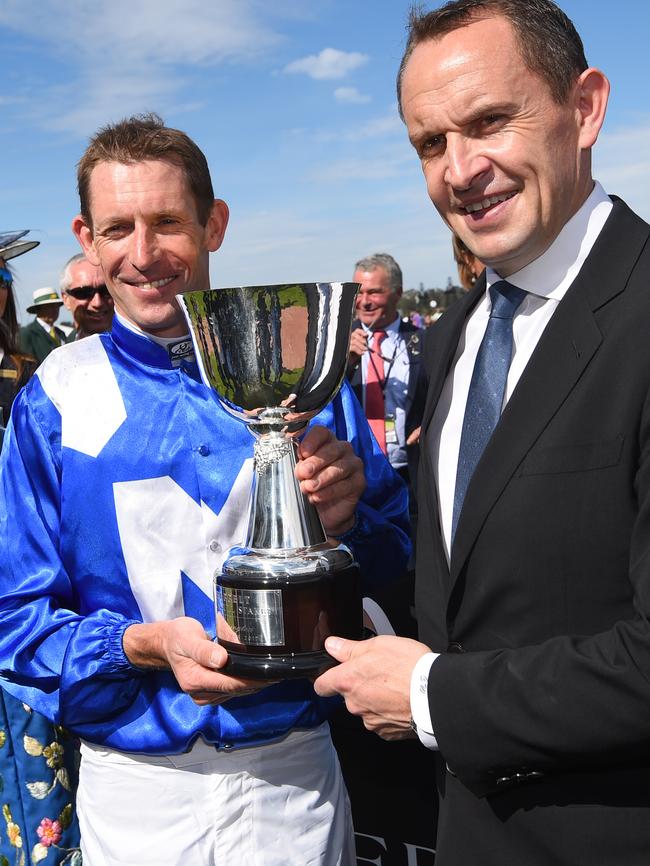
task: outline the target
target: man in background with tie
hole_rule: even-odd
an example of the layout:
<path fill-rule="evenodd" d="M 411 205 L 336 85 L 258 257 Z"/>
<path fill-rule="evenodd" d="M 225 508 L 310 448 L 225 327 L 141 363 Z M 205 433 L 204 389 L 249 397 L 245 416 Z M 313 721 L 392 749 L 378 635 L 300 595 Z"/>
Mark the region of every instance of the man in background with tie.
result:
<path fill-rule="evenodd" d="M 35 314 L 34 320 L 28 325 L 21 328 L 19 337 L 21 350 L 36 359 L 39 364 L 56 348 L 65 343 L 67 338 L 65 333 L 62 329 L 55 326 L 63 302 L 54 288 L 44 287 L 33 291 L 33 302 L 27 309 L 28 313 Z"/>
<path fill-rule="evenodd" d="M 415 503 L 412 488 L 417 468 L 417 445 L 424 395 L 418 390 L 423 332 L 410 323 L 401 321 L 396 309 L 403 290 L 402 272 L 394 257 L 385 253 L 378 253 L 362 259 L 356 263 L 352 281 L 360 283 L 356 307 L 357 316 L 352 326 L 347 376 L 363 408 L 374 435 L 393 467 L 409 486 L 410 502 Z"/>
<path fill-rule="evenodd" d="M 423 355 L 430 382 L 422 424 L 416 605 L 421 642 L 385 636 L 358 643 L 330 637 L 326 648 L 342 663 L 315 681 L 319 694 L 341 693 L 368 728 L 389 739 L 407 736 L 412 727 L 424 745 L 439 752 L 437 783 L 440 799 L 436 866 L 640 866 L 647 863 L 650 834 L 650 226 L 592 179 L 591 155 L 604 119 L 610 84 L 599 70 L 588 66 L 580 38 L 566 15 L 551 0 L 457 0 L 427 14 L 413 13 L 398 82 L 399 107 L 422 166 L 430 198 L 446 223 L 487 267 L 474 286 L 436 325 Z"/>

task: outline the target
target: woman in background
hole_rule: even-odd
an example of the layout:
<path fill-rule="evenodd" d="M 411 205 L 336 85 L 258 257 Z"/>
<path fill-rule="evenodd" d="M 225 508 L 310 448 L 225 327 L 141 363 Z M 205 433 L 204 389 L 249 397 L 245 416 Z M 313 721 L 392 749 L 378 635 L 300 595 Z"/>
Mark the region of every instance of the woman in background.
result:
<path fill-rule="evenodd" d="M 8 260 L 29 251 L 38 245 L 39 241 L 20 241 L 26 232 L 0 234 L 0 427 L 5 427 L 8 422 L 12 403 L 17 393 L 29 379 L 36 368 L 36 362 L 18 349 L 18 326 L 15 301 L 13 290 L 13 275 L 8 265 Z"/>
<path fill-rule="evenodd" d="M 462 287 L 468 290 L 473 286 L 477 279 L 484 270 L 485 266 L 469 249 L 457 234 L 453 233 L 452 244 L 454 256 L 458 269 L 460 282 Z"/>
<path fill-rule="evenodd" d="M 0 804 L 2 815 L 0 822 L 0 865 L 25 866 L 42 862 L 47 866 L 81 866 L 78 825 L 74 808 L 74 793 L 76 789 L 76 761 L 74 743 L 68 734 L 0 688 Z M 32 249 L 40 242 L 21 240 L 27 232 L 0 234 L 0 410 L 0 441 L 16 394 L 36 369 L 36 362 L 19 351 L 17 344 L 18 325 L 13 287 L 13 276 L 6 262 Z M 0 520 L 11 520 L 11 515 L 1 514 Z"/>

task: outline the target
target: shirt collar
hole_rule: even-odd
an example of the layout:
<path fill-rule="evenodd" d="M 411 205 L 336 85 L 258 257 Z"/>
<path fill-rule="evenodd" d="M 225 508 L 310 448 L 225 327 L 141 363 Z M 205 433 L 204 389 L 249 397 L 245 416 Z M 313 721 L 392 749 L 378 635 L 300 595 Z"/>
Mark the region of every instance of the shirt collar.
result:
<path fill-rule="evenodd" d="M 374 333 L 374 330 L 383 330 L 387 334 L 399 334 L 400 319 L 398 314 L 396 318 L 388 325 L 381 329 L 371 329 L 366 325 L 362 322 L 360 323 L 365 332 L 369 335 Z"/>
<path fill-rule="evenodd" d="M 113 327 L 110 335 L 117 346 L 123 351 L 147 365 L 164 369 L 174 369 L 167 347 L 184 339 L 183 337 L 167 338 L 155 337 L 144 332 L 136 326 L 116 313 L 113 320 Z"/>
<path fill-rule="evenodd" d="M 36 320 L 41 327 L 49 334 L 52 328 L 55 327 L 53 324 L 49 323 L 42 319 L 36 316 Z"/>
<path fill-rule="evenodd" d="M 613 207 L 613 203 L 599 183 L 595 182 L 593 190 L 576 214 L 566 223 L 549 248 L 535 260 L 517 272 L 508 277 L 508 282 L 532 294 L 559 302 L 575 279 L 591 250 L 603 227 Z M 487 289 L 502 278 L 489 266 L 486 271 Z"/>

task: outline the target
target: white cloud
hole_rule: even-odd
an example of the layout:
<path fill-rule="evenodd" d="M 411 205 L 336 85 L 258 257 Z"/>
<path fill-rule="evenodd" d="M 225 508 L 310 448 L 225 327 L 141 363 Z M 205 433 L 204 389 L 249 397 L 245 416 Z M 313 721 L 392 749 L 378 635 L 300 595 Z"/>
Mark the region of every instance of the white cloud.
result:
<path fill-rule="evenodd" d="M 445 262 L 441 267 L 440 286 L 445 284 L 447 274 L 452 272 L 446 261 L 452 259 L 449 234 L 427 201 L 413 201 L 407 213 L 378 208 L 361 218 L 358 210 L 313 209 L 308 198 L 289 209 L 278 208 L 271 211 L 248 211 L 234 216 L 220 251 L 211 258 L 211 285 L 216 286 L 247 285 L 299 281 L 345 280 L 351 278 L 355 260 L 379 249 L 393 253 L 405 270 L 406 286 L 415 283 L 418 274 L 431 274 L 433 261 L 439 253 Z"/>
<path fill-rule="evenodd" d="M 370 96 L 362 93 L 355 87 L 339 87 L 334 92 L 335 99 L 339 102 L 349 104 L 364 104 L 370 102 L 371 98 Z"/>
<path fill-rule="evenodd" d="M 152 78 L 148 76 L 114 75 L 107 79 L 91 72 L 86 78 L 68 87 L 52 89 L 48 101 L 34 106 L 34 119 L 46 128 L 62 132 L 69 131 L 86 136 L 95 131 L 98 127 L 132 114 L 154 109 L 164 114 L 171 112 L 171 108 L 183 84 L 181 77 L 171 79 L 161 75 Z"/>
<path fill-rule="evenodd" d="M 410 171 L 413 162 L 411 153 L 405 148 L 392 153 L 388 153 L 371 157 L 357 157 L 345 158 L 326 164 L 319 165 L 308 173 L 307 177 L 310 181 L 329 184 L 338 183 L 348 183 L 360 181 L 384 181 L 399 177 L 406 171 Z"/>
<path fill-rule="evenodd" d="M 348 130 L 337 129 L 336 131 L 328 130 L 323 130 L 315 134 L 314 138 L 318 141 L 335 141 L 358 142 L 366 140 L 375 140 L 399 136 L 406 142 L 407 138 L 404 125 L 395 111 L 392 111 L 386 115 L 367 120 L 354 126 Z"/>
<path fill-rule="evenodd" d="M 331 48 L 326 48 L 316 55 L 310 55 L 291 62 L 283 70 L 287 73 L 304 73 L 316 80 L 339 79 L 344 77 L 355 69 L 365 64 L 369 59 L 367 55 L 357 52 L 346 52 Z"/>
<path fill-rule="evenodd" d="M 39 82 L 39 100 L 33 100 L 25 116 L 37 125 L 84 136 L 93 131 L 98 125 L 136 111 L 157 110 L 163 115 L 188 109 L 189 100 L 181 100 L 181 91 L 196 67 L 210 67 L 226 63 L 255 64 L 283 41 L 283 37 L 264 21 L 256 0 L 166 0 L 163 7 L 158 0 L 113 0 L 108 4 L 91 4 L 83 0 L 5 0 L 0 7 L 0 26 L 31 39 L 43 56 L 58 59 L 70 85 Z"/>
<path fill-rule="evenodd" d="M 95 68 L 99 63 L 98 49 L 101 49 L 101 66 L 119 69 L 126 66 L 143 70 L 149 62 L 161 67 L 178 63 L 211 65 L 230 59 L 247 59 L 250 54 L 276 44 L 280 37 L 260 21 L 256 5 L 252 0 L 211 0 L 210 4 L 201 0 L 167 0 L 162 8 L 159 0 L 114 0 L 109 4 L 90 4 L 83 0 L 6 0 L 0 12 L 1 24 L 59 49 L 58 53 L 67 57 L 72 50 L 76 59 L 90 61 Z"/>
<path fill-rule="evenodd" d="M 641 216 L 646 220 L 650 219 L 650 119 L 642 118 L 636 126 L 603 132 L 594 149 L 594 175 L 603 185 L 608 192 L 620 196 Z"/>

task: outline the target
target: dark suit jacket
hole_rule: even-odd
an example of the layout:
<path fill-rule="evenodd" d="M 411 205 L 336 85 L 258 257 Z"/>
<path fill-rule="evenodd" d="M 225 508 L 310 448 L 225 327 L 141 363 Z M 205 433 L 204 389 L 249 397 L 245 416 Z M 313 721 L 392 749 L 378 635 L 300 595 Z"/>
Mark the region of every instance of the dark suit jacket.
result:
<path fill-rule="evenodd" d="M 426 383 L 423 377 L 422 363 L 424 339 L 426 332 L 415 327 L 412 323 L 400 321 L 399 328 L 399 334 L 406 340 L 409 363 L 409 374 L 405 428 L 405 434 L 407 438 L 421 422 L 426 392 Z M 348 367 L 346 375 L 359 401 L 363 405 L 363 388 L 361 362 Z M 417 474 L 418 446 L 407 446 L 407 455 L 410 477 L 414 482 Z M 352 324 L 352 330 L 361 327 L 360 320 L 354 320 Z"/>
<path fill-rule="evenodd" d="M 618 200 L 590 255 L 543 334 L 478 465 L 467 492 L 448 566 L 442 548 L 431 456 L 431 418 L 467 316 L 484 290 L 484 279 L 439 321 L 424 350 L 431 381 L 423 422 L 416 601 L 421 639 L 441 654 L 430 671 L 429 696 L 433 725 L 442 751 L 439 781 L 441 800 L 436 866 L 577 866 L 632 866 L 650 862 L 650 248 L 650 227 Z"/>
<path fill-rule="evenodd" d="M 43 361 L 51 351 L 59 345 L 66 343 L 67 338 L 65 333 L 55 325 L 55 330 L 59 338 L 60 342 L 56 343 L 38 322 L 34 319 L 30 324 L 20 329 L 20 347 L 23 352 L 35 358 L 39 364 Z"/>

